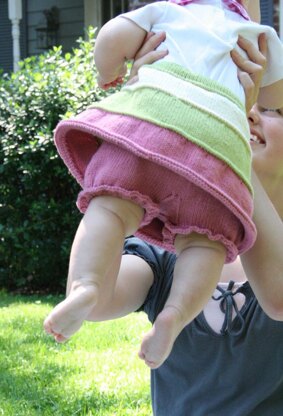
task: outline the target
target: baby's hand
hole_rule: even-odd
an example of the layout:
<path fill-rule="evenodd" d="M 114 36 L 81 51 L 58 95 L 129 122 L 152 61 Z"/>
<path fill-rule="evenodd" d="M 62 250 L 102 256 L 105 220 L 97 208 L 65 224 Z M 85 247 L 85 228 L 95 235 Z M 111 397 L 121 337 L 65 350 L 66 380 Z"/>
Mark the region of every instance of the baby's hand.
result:
<path fill-rule="evenodd" d="M 123 83 L 125 75 L 127 74 L 127 67 L 126 62 L 123 62 L 123 64 L 113 72 L 112 71 L 107 74 L 103 73 L 104 77 L 99 73 L 98 72 L 97 81 L 100 88 L 106 90 L 110 88 L 114 88 Z"/>
<path fill-rule="evenodd" d="M 111 82 L 104 82 L 104 81 L 99 75 L 97 78 L 98 86 L 102 89 L 106 90 L 110 88 L 114 88 L 123 83 L 123 81 L 124 77 L 120 76 L 118 78 Z"/>

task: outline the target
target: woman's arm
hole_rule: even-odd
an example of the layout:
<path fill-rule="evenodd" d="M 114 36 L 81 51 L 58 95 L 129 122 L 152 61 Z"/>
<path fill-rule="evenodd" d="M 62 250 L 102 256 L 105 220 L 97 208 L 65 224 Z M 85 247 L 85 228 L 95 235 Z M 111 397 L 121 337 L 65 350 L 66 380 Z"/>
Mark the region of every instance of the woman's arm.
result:
<path fill-rule="evenodd" d="M 283 228 L 282 221 L 256 175 L 253 172 L 252 179 L 254 190 L 254 219 L 257 229 L 257 239 L 254 245 L 248 252 L 241 256 L 241 260 L 247 277 L 253 289 L 256 296 L 264 310 L 272 319 L 283 320 L 283 254 L 282 250 L 283 244 Z M 246 51 L 249 58 L 248 60 L 243 57 L 234 50 L 231 54 L 233 59 L 239 68 L 238 75 L 241 82 L 245 90 L 246 98 L 246 108 L 248 112 L 257 100 L 257 96 L 259 92 L 259 87 L 266 65 L 267 44 L 265 34 L 259 35 L 259 51 L 248 41 L 242 38 L 239 39 L 239 46 Z"/>
<path fill-rule="evenodd" d="M 282 79 L 272 84 L 259 89 L 258 103 L 259 105 L 265 108 L 278 109 L 283 107 L 283 79 Z M 248 12 L 252 20 L 260 24 L 261 17 L 260 8 L 260 4 L 259 0 L 249 0 L 247 7 Z"/>
<path fill-rule="evenodd" d="M 252 21 L 259 23 L 260 23 L 261 19 L 260 2 L 259 0 L 251 0 L 247 1 L 244 1 L 244 7 L 246 2 L 246 7 L 249 15 Z"/>
<path fill-rule="evenodd" d="M 264 310 L 272 319 L 283 321 L 283 227 L 282 220 L 278 214 L 261 184 L 254 172 L 252 175 L 252 182 L 254 189 L 254 219 L 257 229 L 257 238 L 255 244 L 248 252 L 241 256 L 241 260 L 246 274 L 256 296 L 260 304 Z"/>

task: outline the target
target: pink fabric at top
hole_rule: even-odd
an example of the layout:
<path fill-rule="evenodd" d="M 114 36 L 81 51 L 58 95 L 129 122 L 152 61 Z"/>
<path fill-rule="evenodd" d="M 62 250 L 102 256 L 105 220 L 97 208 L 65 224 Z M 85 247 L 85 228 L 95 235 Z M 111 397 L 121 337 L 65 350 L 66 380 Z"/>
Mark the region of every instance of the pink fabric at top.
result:
<path fill-rule="evenodd" d="M 250 20 L 250 18 L 246 10 L 241 3 L 241 0 L 222 0 L 231 10 L 238 13 L 244 18 L 247 20 Z M 184 6 L 190 3 L 197 3 L 198 0 L 169 0 L 169 2 L 177 4 L 181 6 Z"/>

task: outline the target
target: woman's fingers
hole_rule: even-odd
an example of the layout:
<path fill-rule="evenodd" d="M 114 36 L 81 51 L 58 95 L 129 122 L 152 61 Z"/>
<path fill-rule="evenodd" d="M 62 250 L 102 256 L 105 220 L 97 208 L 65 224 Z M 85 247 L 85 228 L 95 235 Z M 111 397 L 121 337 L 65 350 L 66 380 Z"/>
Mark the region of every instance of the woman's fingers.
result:
<path fill-rule="evenodd" d="M 234 62 L 238 67 L 240 70 L 245 72 L 251 75 L 260 74 L 263 70 L 263 66 L 260 64 L 252 61 L 247 58 L 243 57 L 240 53 L 235 50 L 234 49 L 231 53 Z"/>
<path fill-rule="evenodd" d="M 259 88 L 252 79 L 250 75 L 246 72 L 245 72 L 238 70 L 238 78 L 244 89 L 245 95 L 245 103 L 246 113 L 248 114 L 251 109 L 253 106 L 257 101 L 258 96 Z"/>
<path fill-rule="evenodd" d="M 238 40 L 238 44 L 242 50 L 243 49 L 246 53 L 248 57 L 248 59 L 244 62 L 244 66 L 245 64 L 249 66 L 249 63 L 253 63 L 259 65 L 264 69 L 266 68 L 267 58 L 266 60 L 267 50 L 267 44 L 266 35 L 263 33 L 259 35 L 258 40 L 258 48 L 250 41 L 246 39 L 241 36 L 239 36 Z M 246 68 L 242 68 L 243 70 Z"/>
<path fill-rule="evenodd" d="M 157 33 L 149 32 L 146 37 L 141 48 L 140 49 L 137 53 L 134 60 L 136 60 L 155 50 L 165 39 L 166 38 L 166 34 L 165 32 L 161 32 Z"/>
<path fill-rule="evenodd" d="M 245 51 L 247 55 L 246 57 L 242 55 L 234 49 L 231 53 L 233 60 L 240 70 L 244 71 L 251 75 L 261 73 L 263 74 L 266 67 L 266 40 L 265 36 L 260 35 L 259 40 L 259 47 L 262 46 L 262 48 L 258 49 L 249 41 L 243 38 L 239 38 L 238 45 Z"/>
<path fill-rule="evenodd" d="M 139 58 L 133 62 L 130 73 L 130 79 L 133 77 L 137 76 L 138 71 L 141 67 L 142 66 L 146 64 L 152 64 L 152 63 L 157 61 L 167 55 L 168 51 L 151 51 L 146 54 L 146 55 Z"/>
<path fill-rule="evenodd" d="M 247 56 L 243 56 L 235 50 L 231 51 L 231 56 L 238 69 L 238 77 L 244 89 L 246 98 L 246 111 L 248 112 L 257 100 L 259 90 L 261 82 L 266 66 L 267 43 L 265 34 L 260 34 L 258 40 L 258 49 L 252 42 L 240 36 L 238 40 L 238 45 L 245 51 Z"/>
<path fill-rule="evenodd" d="M 146 64 L 151 64 L 156 61 L 162 58 L 168 54 L 168 50 L 158 50 L 160 51 L 154 50 L 166 39 L 166 34 L 163 32 L 158 33 L 154 33 L 150 32 L 147 36 L 142 46 L 135 56 L 134 61 L 132 65 L 129 77 L 130 81 L 127 84 L 136 82 L 137 78 L 137 74 L 140 67 Z"/>

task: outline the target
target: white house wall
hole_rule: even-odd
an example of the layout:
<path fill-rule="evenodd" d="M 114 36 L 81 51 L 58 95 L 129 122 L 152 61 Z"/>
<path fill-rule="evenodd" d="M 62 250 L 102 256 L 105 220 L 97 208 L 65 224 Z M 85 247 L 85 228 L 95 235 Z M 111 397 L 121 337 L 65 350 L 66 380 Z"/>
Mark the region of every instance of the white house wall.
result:
<path fill-rule="evenodd" d="M 102 2 L 99 0 L 84 0 L 84 19 L 85 27 L 87 27 L 91 26 L 100 28 L 101 27 L 102 17 Z"/>

